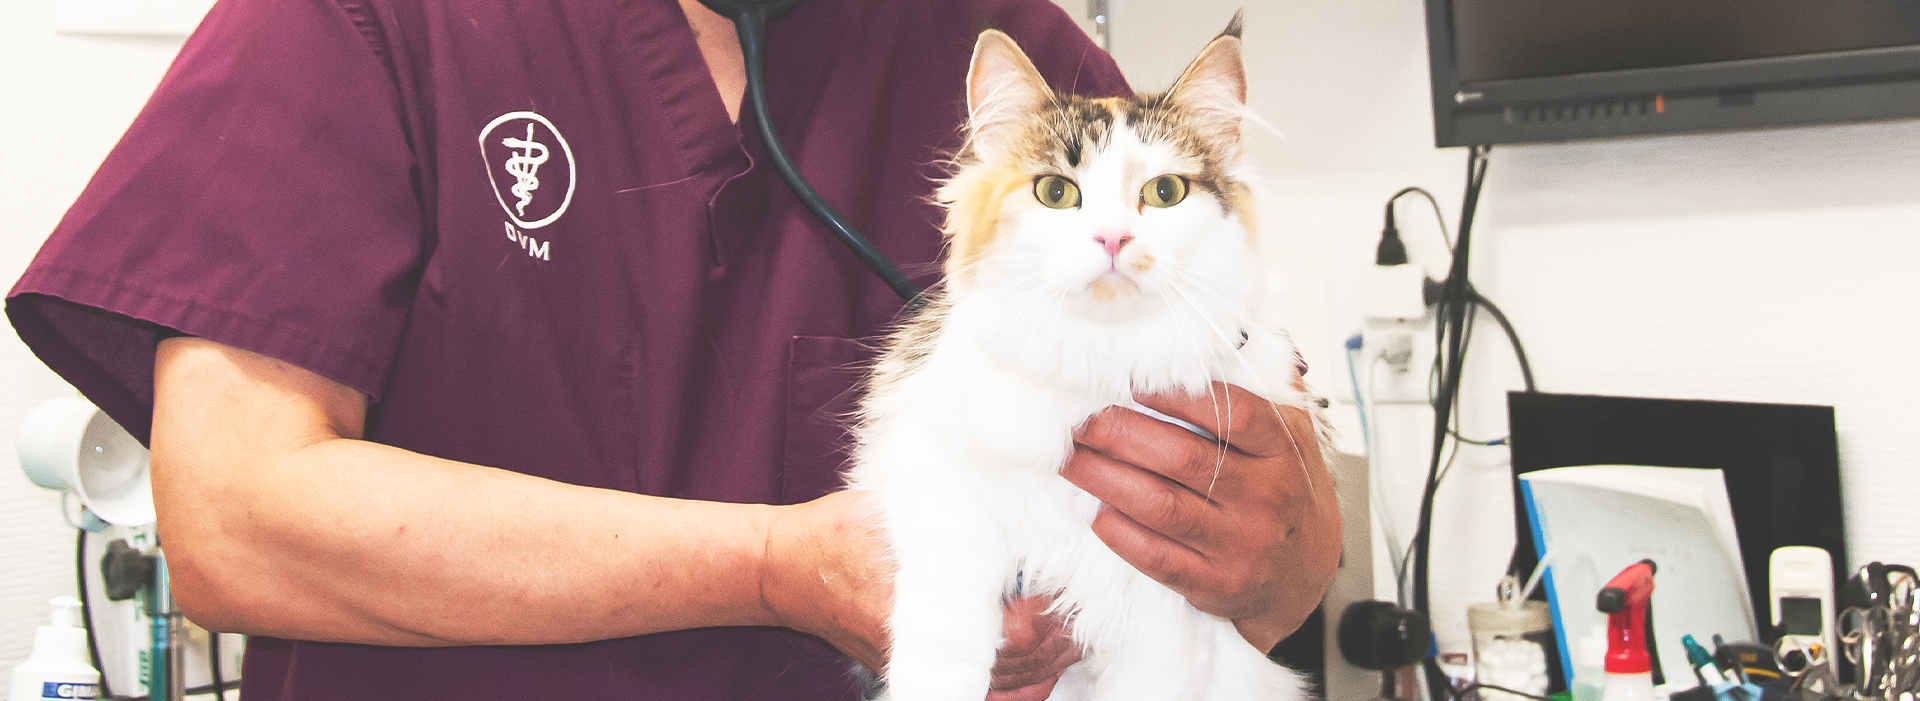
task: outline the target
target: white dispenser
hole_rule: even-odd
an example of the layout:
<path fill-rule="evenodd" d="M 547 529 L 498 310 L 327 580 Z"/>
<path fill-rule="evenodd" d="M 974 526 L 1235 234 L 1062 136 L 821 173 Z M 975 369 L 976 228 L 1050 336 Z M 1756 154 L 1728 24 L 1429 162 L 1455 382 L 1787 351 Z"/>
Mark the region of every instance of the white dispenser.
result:
<path fill-rule="evenodd" d="M 50 625 L 38 628 L 31 657 L 13 668 L 8 701 L 40 701 L 51 700 L 72 701 L 98 699 L 100 675 L 91 665 L 86 631 L 78 625 L 81 603 L 73 597 L 63 596 L 52 600 L 53 611 Z"/>

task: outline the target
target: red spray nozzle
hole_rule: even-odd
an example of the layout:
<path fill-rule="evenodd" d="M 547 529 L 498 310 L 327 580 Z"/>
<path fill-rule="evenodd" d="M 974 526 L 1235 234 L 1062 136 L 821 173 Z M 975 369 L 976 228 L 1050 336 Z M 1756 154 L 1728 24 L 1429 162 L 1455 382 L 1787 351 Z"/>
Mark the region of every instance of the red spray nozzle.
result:
<path fill-rule="evenodd" d="M 1597 598 L 1597 610 L 1609 614 L 1607 639 L 1608 650 L 1605 660 L 1605 672 L 1612 674 L 1637 674 L 1651 671 L 1645 627 L 1654 587 L 1655 564 L 1650 560 L 1643 560 L 1622 570 L 1599 591 Z"/>

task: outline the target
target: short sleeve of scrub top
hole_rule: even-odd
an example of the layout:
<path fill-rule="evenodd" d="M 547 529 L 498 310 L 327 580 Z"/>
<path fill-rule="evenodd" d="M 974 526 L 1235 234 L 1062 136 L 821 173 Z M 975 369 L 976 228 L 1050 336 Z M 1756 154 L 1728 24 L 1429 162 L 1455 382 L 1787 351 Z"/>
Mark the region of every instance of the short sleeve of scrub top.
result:
<path fill-rule="evenodd" d="M 9 300 L 8 312 L 22 337 L 54 368 L 143 440 L 150 421 L 153 334 L 162 327 L 280 358 L 378 398 L 411 300 L 423 247 L 419 181 L 392 76 L 352 18 L 327 3 L 221 2 L 186 46 L 143 111 L 52 236 Z"/>

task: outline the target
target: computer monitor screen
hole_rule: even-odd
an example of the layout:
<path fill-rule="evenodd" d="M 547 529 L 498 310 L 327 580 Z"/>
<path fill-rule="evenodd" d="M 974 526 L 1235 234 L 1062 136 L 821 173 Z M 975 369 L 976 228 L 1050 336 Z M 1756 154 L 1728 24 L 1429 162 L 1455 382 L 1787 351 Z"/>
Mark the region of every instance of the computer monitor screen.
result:
<path fill-rule="evenodd" d="M 1773 549 L 1789 545 L 1824 547 L 1833 557 L 1836 590 L 1851 573 L 1847 571 L 1842 503 L 1833 407 L 1823 406 L 1512 392 L 1508 397 L 1512 466 L 1517 493 L 1518 475 L 1537 470 L 1581 465 L 1614 464 L 1721 469 L 1727 486 L 1758 631 L 1771 628 L 1767 569 Z M 1529 572 L 1537 556 L 1523 515 L 1515 516 L 1521 542 L 1517 557 Z"/>
<path fill-rule="evenodd" d="M 1905 0 L 1838 0 L 1814 3 L 1797 0 L 1427 0 L 1436 143 L 1441 146 L 1550 141 L 1913 117 L 1920 117 L 1920 4 Z"/>

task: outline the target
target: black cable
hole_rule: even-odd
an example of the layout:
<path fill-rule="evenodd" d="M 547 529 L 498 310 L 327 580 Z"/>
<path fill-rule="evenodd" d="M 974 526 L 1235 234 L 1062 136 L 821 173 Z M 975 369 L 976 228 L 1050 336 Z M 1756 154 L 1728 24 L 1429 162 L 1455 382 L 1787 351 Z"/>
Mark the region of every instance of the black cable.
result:
<path fill-rule="evenodd" d="M 1461 411 L 1461 394 L 1455 393 L 1452 406 L 1452 418 L 1448 427 L 1448 436 L 1458 442 L 1484 447 L 1504 445 L 1507 437 L 1485 440 L 1473 439 L 1459 433 L 1459 418 Z M 1435 359 L 1430 367 L 1427 400 L 1431 409 L 1438 400 L 1438 384 L 1440 380 L 1441 368 L 1439 352 L 1437 349 Z M 1469 312 L 1463 332 L 1462 357 L 1470 350 L 1478 315 Z M 1439 478 L 1444 480 L 1446 470 L 1443 470 Z"/>
<path fill-rule="evenodd" d="M 187 688 L 182 692 L 186 696 L 192 696 L 213 695 L 217 692 L 212 684 Z M 148 701 L 150 696 L 109 696 L 103 693 L 99 698 L 104 701 Z"/>
<path fill-rule="evenodd" d="M 1437 335 L 1444 346 L 1438 356 L 1443 368 L 1435 406 L 1435 424 L 1430 466 L 1423 494 L 1419 518 L 1413 541 L 1416 556 L 1414 560 L 1413 608 L 1422 613 L 1429 613 L 1429 588 L 1427 580 L 1433 500 L 1454 402 L 1462 369 L 1466 321 L 1468 277 L 1472 223 L 1484 177 L 1488 147 L 1470 148 L 1467 184 L 1464 194 L 1458 238 L 1453 252 L 1451 268 L 1441 298 L 1441 326 Z"/>
<path fill-rule="evenodd" d="M 224 701 L 224 692 L 228 689 L 221 670 L 221 659 L 219 638 L 221 634 L 213 631 L 209 631 L 209 641 L 208 648 L 211 685 L 217 697 Z"/>
<path fill-rule="evenodd" d="M 1502 310 L 1489 299 L 1482 295 L 1475 289 L 1469 287 L 1473 304 L 1491 314 L 1509 339 L 1522 373 L 1526 391 L 1531 394 L 1537 391 L 1532 369 L 1524 348 L 1513 326 Z"/>
<path fill-rule="evenodd" d="M 94 669 L 100 672 L 100 699 L 115 701 L 146 701 L 148 696 L 119 696 L 112 693 L 99 650 L 92 614 L 92 608 L 88 585 L 86 547 L 88 532 L 84 529 L 76 528 L 76 578 L 80 601 L 83 627 L 86 632 L 89 658 Z M 231 688 L 224 679 L 220 667 L 218 640 L 219 633 L 210 632 L 209 651 L 212 684 L 186 689 L 185 694 L 189 696 L 215 694 L 224 701 L 224 691 Z"/>
<path fill-rule="evenodd" d="M 1441 236 L 1449 251 L 1453 248 L 1453 242 L 1446 221 L 1435 196 L 1430 192 L 1418 186 L 1409 186 L 1398 191 L 1391 196 L 1387 202 L 1386 221 L 1390 228 L 1394 222 L 1394 206 L 1398 199 L 1409 194 L 1417 194 L 1425 198 L 1429 203 L 1438 223 Z"/>
<path fill-rule="evenodd" d="M 1553 701 L 1548 697 L 1519 691 L 1506 687 L 1476 682 L 1451 692 L 1451 697 L 1456 700 L 1464 698 L 1466 694 L 1481 689 L 1488 689 L 1539 701 Z"/>
<path fill-rule="evenodd" d="M 1471 228 L 1485 174 L 1489 145 L 1470 148 L 1458 237 L 1453 252 L 1451 269 L 1443 287 L 1438 313 L 1441 323 L 1437 336 L 1444 346 L 1438 356 L 1442 361 L 1443 371 L 1436 402 L 1431 459 L 1422 498 L 1419 519 L 1412 544 L 1415 554 L 1413 565 L 1413 609 L 1424 614 L 1430 612 L 1428 576 L 1433 505 L 1453 407 L 1463 366 L 1466 320 L 1470 302 L 1468 275 L 1470 257 Z M 1429 658 L 1423 662 L 1430 699 L 1441 699 L 1447 684 L 1436 660 Z"/>
<path fill-rule="evenodd" d="M 1401 578 L 1396 580 L 1395 596 L 1404 600 L 1408 595 L 1407 588 L 1410 583 L 1406 577 L 1408 566 L 1414 556 L 1413 543 L 1410 541 L 1400 554 L 1397 566 L 1395 571 L 1401 573 Z M 1457 440 L 1449 450 L 1438 478 L 1443 481 L 1450 472 L 1460 451 L 1460 446 L 1463 441 Z"/>
<path fill-rule="evenodd" d="M 1490 313 L 1500 325 L 1513 349 L 1522 374 L 1526 392 L 1532 393 L 1537 391 L 1524 347 L 1507 317 L 1497 306 L 1470 286 L 1469 291 L 1474 297 L 1474 312 L 1484 310 Z M 1511 436 L 1485 440 L 1470 438 L 1459 433 L 1459 420 L 1461 396 L 1456 392 L 1452 409 L 1453 417 L 1448 429 L 1450 437 L 1460 442 L 1483 447 L 1492 447 L 1506 445 Z M 1440 371 L 1440 361 L 1437 351 L 1435 361 L 1430 367 L 1428 386 L 1428 402 L 1430 406 L 1437 401 L 1437 387 Z M 1464 331 L 1463 356 L 1470 348 L 1478 313 L 1469 313 Z"/>
<path fill-rule="evenodd" d="M 921 290 L 902 273 L 899 268 L 834 210 L 801 175 L 787 153 L 774 130 L 765 91 L 763 50 L 766 21 L 784 14 L 798 4 L 798 0 L 699 0 L 709 9 L 734 21 L 741 45 L 747 88 L 755 114 L 755 124 L 777 173 L 801 203 L 818 219 L 857 257 L 889 286 L 905 303 L 910 314 L 925 305 Z"/>
<path fill-rule="evenodd" d="M 91 598 L 89 595 L 87 571 L 86 545 L 88 533 L 84 528 L 76 528 L 77 533 L 76 552 L 76 579 L 78 586 L 83 625 L 87 638 L 88 651 L 92 667 L 101 672 L 100 687 L 100 695 L 103 699 L 112 697 L 98 648 L 92 614 Z"/>
<path fill-rule="evenodd" d="M 1537 391 L 1531 365 L 1520 339 L 1503 310 L 1473 287 L 1469 277 L 1471 230 L 1488 165 L 1490 146 L 1478 146 L 1470 148 L 1457 241 L 1450 238 L 1436 198 L 1422 188 L 1408 187 L 1397 192 L 1387 200 L 1381 250 L 1386 251 L 1391 243 L 1403 248 L 1395 224 L 1394 205 L 1400 197 L 1415 193 L 1427 198 L 1440 222 L 1441 236 L 1452 256 L 1449 273 L 1444 283 L 1427 283 L 1440 288 L 1434 303 L 1439 326 L 1435 335 L 1435 360 L 1429 383 L 1429 399 L 1435 415 L 1430 465 L 1422 492 L 1419 520 L 1400 569 L 1405 572 L 1406 560 L 1411 560 L 1411 608 L 1422 613 L 1430 612 L 1430 569 L 1433 510 L 1437 490 L 1450 469 L 1462 444 L 1489 446 L 1504 443 L 1506 438 L 1482 441 L 1465 437 L 1458 431 L 1461 398 L 1460 383 L 1477 313 L 1483 310 L 1492 315 L 1511 343 L 1528 392 Z M 1427 680 L 1429 698 L 1440 699 L 1452 690 L 1436 660 L 1427 659 L 1422 664 Z"/>

